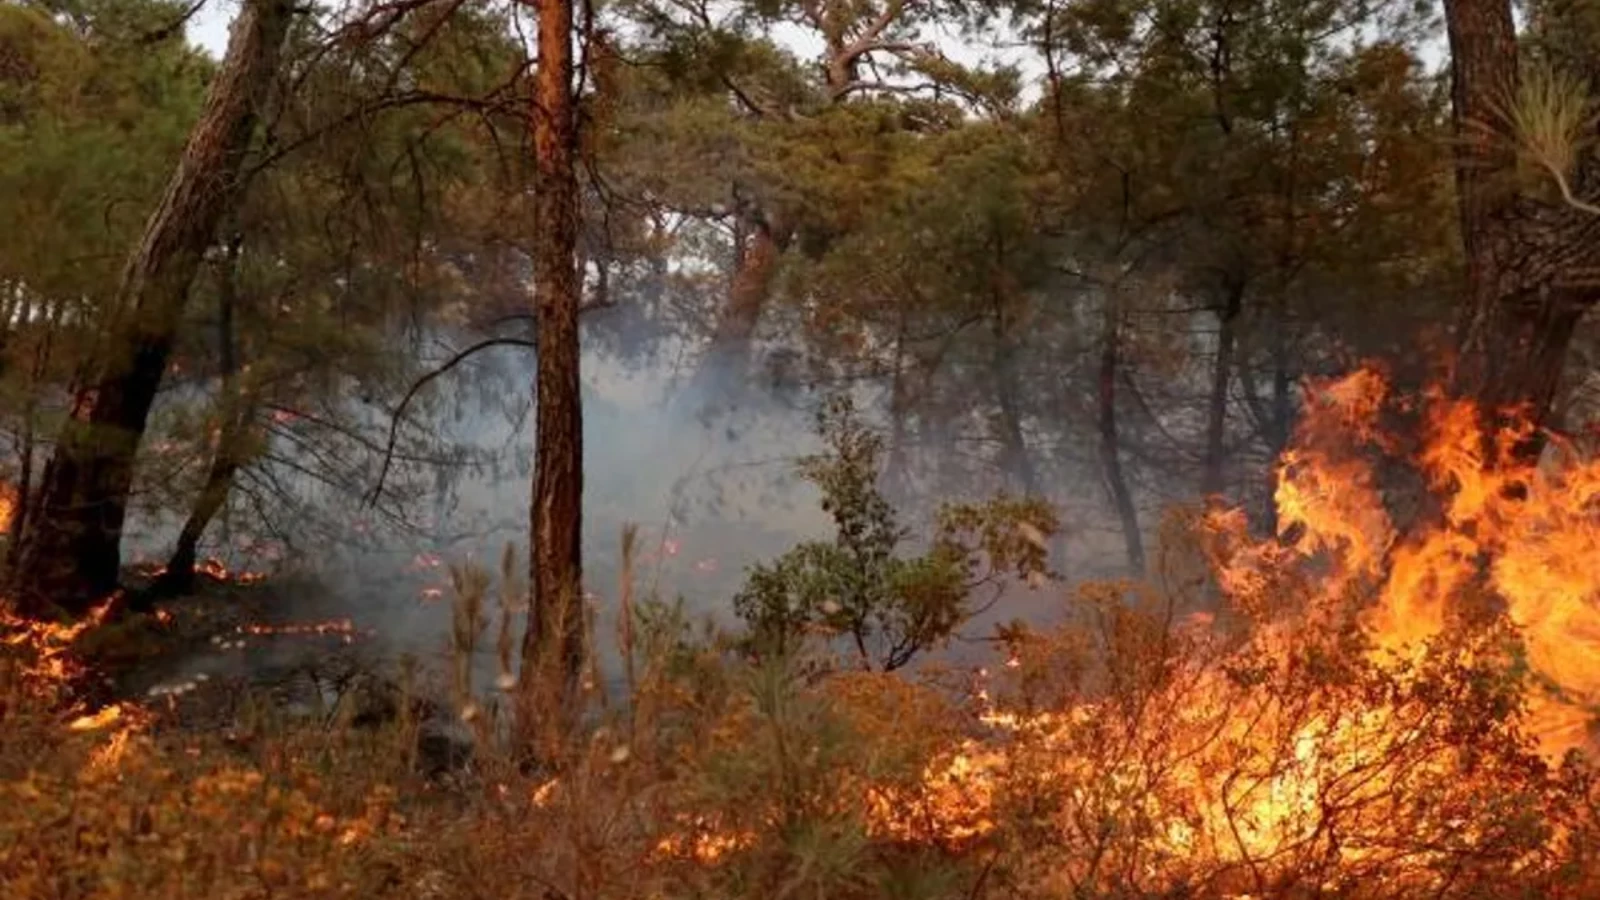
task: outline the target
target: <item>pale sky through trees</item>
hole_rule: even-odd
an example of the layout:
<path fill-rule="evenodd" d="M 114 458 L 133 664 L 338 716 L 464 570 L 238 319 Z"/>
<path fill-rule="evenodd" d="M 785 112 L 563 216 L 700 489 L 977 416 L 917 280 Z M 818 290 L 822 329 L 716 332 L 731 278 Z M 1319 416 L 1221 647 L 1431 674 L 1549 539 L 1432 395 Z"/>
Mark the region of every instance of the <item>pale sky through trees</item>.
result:
<path fill-rule="evenodd" d="M 229 26 L 238 8 L 237 0 L 207 0 L 204 6 L 193 18 L 189 27 L 189 38 L 216 57 L 220 57 L 226 47 Z M 949 34 L 937 35 L 938 45 L 954 60 L 965 65 L 977 64 L 986 56 L 998 55 L 1003 59 L 1008 57 L 1020 63 L 1028 74 L 1030 82 L 1042 72 L 1032 71 L 1039 68 L 1020 51 L 980 47 Z M 821 40 L 797 27 L 785 25 L 774 30 L 780 37 L 780 42 L 798 55 L 809 57 L 821 55 Z"/>
<path fill-rule="evenodd" d="M 934 36 L 939 48 L 952 60 L 966 66 L 974 66 L 988 59 L 1014 63 L 1024 74 L 1023 101 L 1030 101 L 1037 96 L 1037 85 L 1044 75 L 1042 62 L 1012 37 L 998 34 L 984 46 L 946 31 Z M 237 0 L 206 0 L 205 4 L 188 26 L 190 39 L 219 59 L 226 47 L 229 26 L 238 9 Z M 774 29 L 781 43 L 802 58 L 816 58 L 823 52 L 821 42 L 816 36 L 797 26 L 782 25 Z M 1430 71 L 1439 71 L 1448 65 L 1445 38 L 1441 28 L 1440 34 L 1420 48 L 1422 61 Z"/>

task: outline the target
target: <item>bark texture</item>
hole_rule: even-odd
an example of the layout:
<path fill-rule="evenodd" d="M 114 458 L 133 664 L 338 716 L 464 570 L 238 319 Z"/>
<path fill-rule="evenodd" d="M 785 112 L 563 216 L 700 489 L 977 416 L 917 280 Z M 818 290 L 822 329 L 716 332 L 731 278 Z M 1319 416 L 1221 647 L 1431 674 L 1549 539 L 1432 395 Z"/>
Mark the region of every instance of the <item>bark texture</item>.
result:
<path fill-rule="evenodd" d="M 532 126 L 536 170 L 533 303 L 535 307 L 536 375 L 536 428 L 535 471 L 531 505 L 530 610 L 523 646 L 524 672 L 555 658 L 569 693 L 583 671 L 583 625 L 581 579 L 581 505 L 583 484 L 578 320 L 582 285 L 578 268 L 579 192 L 575 165 L 576 125 L 573 91 L 573 9 L 571 0 L 535 0 L 538 54 Z"/>
<path fill-rule="evenodd" d="M 1455 389 L 1484 403 L 1486 436 L 1503 427 L 1508 413 L 1519 408 L 1541 426 L 1549 416 L 1576 324 L 1600 296 L 1600 218 L 1564 203 L 1519 170 L 1513 135 L 1508 134 L 1502 111 L 1515 95 L 1520 65 L 1511 0 L 1447 0 L 1445 5 L 1452 58 L 1452 97 L 1456 138 L 1456 172 L 1461 229 L 1466 256 L 1467 288 L 1458 326 Z M 1591 196 L 1600 179 L 1592 153 L 1571 179 L 1579 196 Z M 1537 434 L 1516 449 L 1519 459 L 1536 459 L 1544 443 Z"/>
<path fill-rule="evenodd" d="M 117 588 L 120 571 L 120 544 L 138 448 L 175 340 L 177 328 L 194 279 L 218 225 L 235 200 L 240 174 L 263 103 L 277 74 L 294 11 L 289 0 L 246 0 L 233 26 L 226 56 L 208 89 L 201 113 L 165 192 L 122 272 L 102 367 L 76 393 L 71 416 L 44 471 L 37 506 L 13 580 L 18 600 L 28 612 L 41 612 L 53 604 L 69 614 L 80 613 Z"/>

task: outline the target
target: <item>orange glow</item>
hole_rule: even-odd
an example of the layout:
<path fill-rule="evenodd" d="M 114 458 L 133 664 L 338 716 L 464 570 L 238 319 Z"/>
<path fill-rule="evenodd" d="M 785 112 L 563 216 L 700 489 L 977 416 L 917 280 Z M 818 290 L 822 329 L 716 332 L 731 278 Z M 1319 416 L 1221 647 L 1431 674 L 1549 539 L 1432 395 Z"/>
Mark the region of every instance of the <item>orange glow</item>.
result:
<path fill-rule="evenodd" d="M 19 498 L 19 492 L 16 486 L 8 482 L 0 481 L 0 533 L 11 534 L 17 513 Z"/>
<path fill-rule="evenodd" d="M 196 572 L 207 576 L 219 582 L 230 582 L 243 585 L 256 583 L 266 579 L 266 573 L 246 571 L 231 571 L 219 558 L 211 557 L 203 560 L 196 564 Z"/>
<path fill-rule="evenodd" d="M 348 617 L 317 622 L 272 624 L 266 623 L 255 623 L 236 626 L 235 633 L 256 636 L 333 636 L 341 638 L 345 644 L 352 643 L 355 638 L 364 635 Z"/>
<path fill-rule="evenodd" d="M 123 716 L 123 707 L 119 704 L 113 704 L 105 707 L 95 713 L 78 717 L 69 724 L 69 729 L 76 731 L 88 731 L 101 729 L 120 721 Z"/>
<path fill-rule="evenodd" d="M 103 622 L 114 603 L 121 597 L 119 592 L 102 602 L 76 623 L 68 624 L 29 620 L 16 615 L 0 604 L 0 643 L 10 647 L 29 649 L 31 657 L 31 663 L 24 667 L 23 674 L 41 684 L 63 685 L 80 673 L 80 667 L 70 656 L 71 645 L 87 631 Z"/>
<path fill-rule="evenodd" d="M 701 820 L 691 820 L 683 823 L 679 831 L 664 838 L 657 843 L 656 852 L 662 856 L 691 860 L 701 864 L 714 864 L 727 855 L 750 845 L 753 841 L 753 836 L 748 834 L 724 832 Z"/>
<path fill-rule="evenodd" d="M 927 771 L 914 792 L 869 791 L 868 807 L 876 831 L 892 838 L 961 845 L 999 828 L 1005 797 L 1062 791 L 1061 803 L 1116 808 L 1123 820 L 1146 823 L 1140 851 L 1178 871 L 1197 864 L 1250 865 L 1314 848 L 1348 866 L 1381 858 L 1385 851 L 1351 836 L 1405 828 L 1448 833 L 1460 823 L 1424 808 L 1397 827 L 1395 804 L 1427 779 L 1468 790 L 1472 781 L 1450 737 L 1422 740 L 1451 703 L 1466 704 L 1468 695 L 1439 696 L 1429 674 L 1443 667 L 1511 663 L 1493 636 L 1497 624 L 1509 628 L 1535 677 L 1522 725 L 1551 764 L 1570 751 L 1596 754 L 1593 712 L 1600 702 L 1600 462 L 1564 446 L 1540 467 L 1517 462 L 1509 452 L 1528 428 L 1515 424 L 1484 448 L 1475 407 L 1432 391 L 1423 398 L 1423 446 L 1411 460 L 1438 512 L 1399 519 L 1382 491 L 1377 458 L 1395 462 L 1399 445 L 1380 425 L 1380 416 L 1397 403 L 1376 371 L 1314 385 L 1296 440 L 1279 461 L 1277 537 L 1253 538 L 1241 510 L 1213 509 L 1204 516 L 1202 537 L 1229 626 L 1208 612 L 1190 617 L 1129 647 L 1165 647 L 1167 666 L 1133 710 L 1093 690 L 1061 709 L 1014 708 L 991 700 L 987 682 L 976 693 L 990 734 L 966 739 Z M 1120 599 L 1103 611 L 1118 629 L 1135 627 Z M 1027 661 L 1014 653 L 1005 663 L 1006 677 L 1023 677 Z M 1418 884 L 1428 884 L 1424 852 L 1414 865 Z M 1332 682 L 1308 680 L 1324 664 Z M 1353 651 L 1354 669 L 1333 662 Z M 1345 839 L 1332 841 L 1335 815 Z"/>
<path fill-rule="evenodd" d="M 258 583 L 267 577 L 266 573 L 251 571 L 233 571 L 218 557 L 207 557 L 196 562 L 194 569 L 195 573 L 221 583 L 231 583 L 243 585 Z M 150 579 L 156 579 L 166 573 L 167 567 L 161 563 L 148 562 L 135 565 L 135 570 L 140 576 Z"/>

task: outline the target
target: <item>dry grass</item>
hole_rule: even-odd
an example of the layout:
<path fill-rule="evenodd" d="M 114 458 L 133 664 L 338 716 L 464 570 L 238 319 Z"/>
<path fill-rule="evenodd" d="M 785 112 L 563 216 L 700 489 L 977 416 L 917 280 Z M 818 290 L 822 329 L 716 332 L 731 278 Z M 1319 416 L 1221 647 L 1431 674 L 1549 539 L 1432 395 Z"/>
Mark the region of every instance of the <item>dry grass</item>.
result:
<path fill-rule="evenodd" d="M 616 637 L 627 652 L 629 695 L 604 705 L 591 689 L 584 717 L 543 709 L 560 685 L 508 693 L 533 699 L 520 708 L 473 689 L 464 666 L 445 677 L 458 712 L 470 707 L 475 746 L 470 767 L 439 780 L 418 767 L 421 678 L 401 678 L 389 719 L 363 728 L 346 707 L 313 721 L 247 712 L 229 733 L 157 729 L 131 707 L 115 720 L 85 721 L 69 694 L 71 639 L 55 632 L 12 633 L 0 670 L 0 892 L 6 898 L 438 897 L 443 898 L 852 898 L 1303 897 L 1594 897 L 1592 790 L 1581 768 L 1551 773 L 1527 753 L 1504 709 L 1511 689 L 1480 670 L 1445 665 L 1402 684 L 1356 664 L 1316 656 L 1328 645 L 1303 644 L 1304 665 L 1278 667 L 1231 647 L 1167 637 L 1162 616 L 1122 610 L 1110 585 L 1076 599 L 1083 616 L 1057 633 L 1015 636 L 1014 664 L 991 682 L 989 703 L 896 676 L 866 673 L 817 677 L 818 659 L 743 662 L 665 605 L 636 599 L 626 564 L 621 594 L 637 613 Z M 1174 852 L 1172 821 L 1206 826 L 1193 773 L 1222 792 L 1295 763 L 1293 741 L 1238 742 L 1226 723 L 1254 714 L 1284 732 L 1325 713 L 1376 702 L 1394 716 L 1432 710 L 1391 734 L 1378 757 L 1323 769 L 1313 832 L 1291 832 L 1256 855 L 1231 853 L 1217 831 Z M 487 627 L 491 577 L 461 569 L 454 646 L 467 653 Z M 1388 793 L 1336 792 L 1375 772 L 1394 783 Z M 995 728 L 995 710 L 1005 707 L 1016 722 L 1046 710 L 1030 727 Z M 1226 674 L 1228 687 L 1195 694 L 1208 673 Z M 510 610 L 518 591 L 502 584 L 500 608 Z"/>

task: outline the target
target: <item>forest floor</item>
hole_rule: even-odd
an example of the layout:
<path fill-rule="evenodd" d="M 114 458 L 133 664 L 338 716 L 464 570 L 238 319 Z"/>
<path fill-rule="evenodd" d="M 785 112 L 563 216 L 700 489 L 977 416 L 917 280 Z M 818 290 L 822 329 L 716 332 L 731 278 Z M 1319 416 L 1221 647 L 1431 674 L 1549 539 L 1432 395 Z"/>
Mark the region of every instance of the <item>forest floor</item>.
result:
<path fill-rule="evenodd" d="M 157 722 L 185 727 L 214 727 L 225 724 L 243 698 L 272 699 L 290 715 L 312 715 L 325 704 L 336 702 L 342 690 L 363 672 L 375 672 L 385 665 L 380 652 L 369 643 L 373 634 L 347 618 L 309 618 L 308 613 L 326 605 L 314 598 L 319 589 L 312 583 L 295 581 L 286 583 L 225 581 L 199 575 L 194 593 L 157 604 L 154 614 L 128 616 L 87 633 L 79 644 L 80 659 L 92 672 L 89 694 L 96 704 L 135 702 L 160 710 Z"/>

